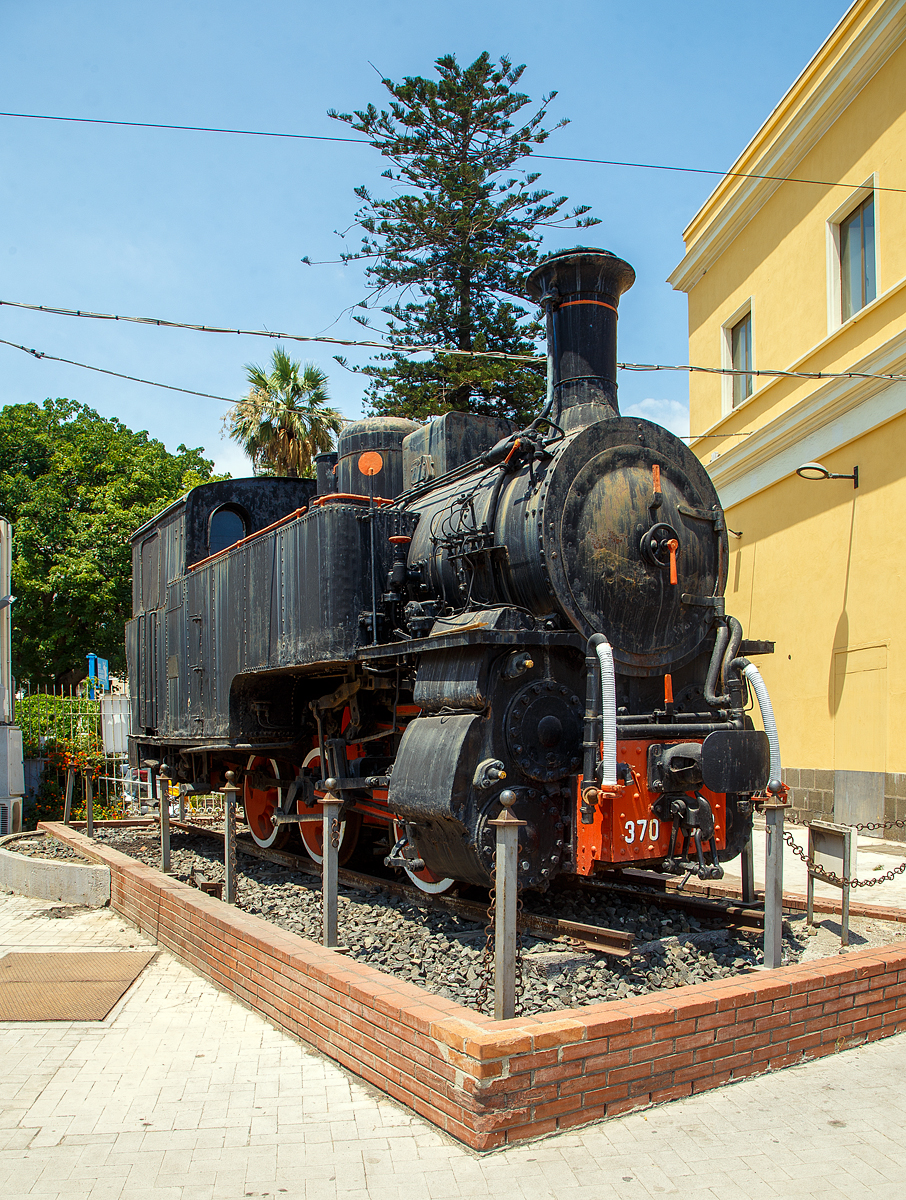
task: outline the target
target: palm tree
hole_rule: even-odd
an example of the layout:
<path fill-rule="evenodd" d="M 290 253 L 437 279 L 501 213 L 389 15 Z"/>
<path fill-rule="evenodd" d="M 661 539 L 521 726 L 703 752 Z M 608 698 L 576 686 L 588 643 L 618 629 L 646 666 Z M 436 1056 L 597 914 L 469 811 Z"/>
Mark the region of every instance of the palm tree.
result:
<path fill-rule="evenodd" d="M 311 475 L 314 454 L 334 448 L 333 436 L 341 429 L 342 421 L 339 411 L 328 406 L 327 375 L 313 363 L 302 364 L 293 361 L 279 345 L 273 353 L 271 373 L 253 363 L 245 365 L 250 392 L 230 410 L 225 419 L 231 437 L 241 445 L 251 459 L 256 473 L 272 473 L 279 476 L 302 477 Z"/>

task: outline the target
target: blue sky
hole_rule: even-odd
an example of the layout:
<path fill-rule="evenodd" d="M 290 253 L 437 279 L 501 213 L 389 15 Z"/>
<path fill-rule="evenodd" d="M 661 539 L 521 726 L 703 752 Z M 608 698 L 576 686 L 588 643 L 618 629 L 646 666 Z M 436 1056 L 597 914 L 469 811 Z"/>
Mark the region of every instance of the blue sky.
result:
<path fill-rule="evenodd" d="M 151 5 L 128 0 L 0 0 L 0 111 L 342 135 L 347 131 L 325 115 L 383 101 L 379 76 L 429 75 L 435 58 L 450 51 L 469 63 L 483 50 L 528 64 L 520 87 L 534 98 L 557 89 L 550 120 L 571 119 L 543 148 L 549 153 L 726 169 L 849 7 L 840 0 L 760 0 L 755 6 L 708 2 L 580 0 L 559 8 L 533 0 L 468 0 L 435 8 L 405 0 L 347 0 L 335 6 L 298 1 L 160 0 Z M 356 206 L 353 188 L 363 182 L 380 194 L 382 160 L 370 147 L 157 130 L 140 130 L 0 118 L 0 299 L 211 324 L 357 336 L 361 331 L 342 313 L 364 294 L 362 274 L 357 266 L 306 266 L 299 259 L 335 259 Z M 681 231 L 717 182 L 713 177 L 548 161 L 539 182 L 603 219 L 584 239 L 618 252 L 636 268 L 638 282 L 621 304 L 620 358 L 628 361 L 686 362 L 686 300 L 664 281 L 682 255 Z M 247 361 L 266 362 L 273 347 L 267 341 L 80 320 L 0 308 L 0 338 L 107 369 L 230 397 L 242 394 Z M 38 402 L 49 396 L 68 396 L 164 441 L 204 447 L 222 470 L 247 474 L 248 462 L 221 434 L 222 403 L 154 389 L 31 357 L 0 344 L 0 404 Z M 620 374 L 620 406 L 687 432 L 687 379 L 681 375 Z M 294 357 L 315 361 L 330 373 L 333 402 L 350 418 L 361 414 L 362 381 L 334 364 L 331 348 L 288 344 Z M 549 231 L 547 250 L 577 243 L 576 233 Z M 349 361 L 367 362 L 367 352 L 351 351 Z"/>

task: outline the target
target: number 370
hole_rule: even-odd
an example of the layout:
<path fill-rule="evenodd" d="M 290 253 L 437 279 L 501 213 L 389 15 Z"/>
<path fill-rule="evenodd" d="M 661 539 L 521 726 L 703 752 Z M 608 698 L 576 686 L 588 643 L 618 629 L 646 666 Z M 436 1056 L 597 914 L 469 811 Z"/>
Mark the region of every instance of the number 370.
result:
<path fill-rule="evenodd" d="M 646 831 L 650 842 L 657 842 L 659 835 L 659 820 L 653 818 L 626 821 L 624 840 L 626 844 L 646 841 Z"/>

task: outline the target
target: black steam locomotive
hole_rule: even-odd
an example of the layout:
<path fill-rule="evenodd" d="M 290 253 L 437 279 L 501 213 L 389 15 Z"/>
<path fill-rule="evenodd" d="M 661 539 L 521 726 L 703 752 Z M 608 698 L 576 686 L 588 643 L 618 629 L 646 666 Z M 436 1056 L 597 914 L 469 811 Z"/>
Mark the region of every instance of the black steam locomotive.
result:
<path fill-rule="evenodd" d="M 490 879 L 494 819 L 504 790 L 521 820 L 521 885 L 541 889 L 557 875 L 636 865 L 715 878 L 751 835 L 752 798 L 779 779 L 779 758 L 769 699 L 748 654 L 772 650 L 771 643 L 743 642 L 740 624 L 723 612 L 728 538 L 718 497 L 701 463 L 679 439 L 650 421 L 619 416 L 616 395 L 616 327 L 619 298 L 635 281 L 631 266 L 606 251 L 578 249 L 548 257 L 529 277 L 529 293 L 545 310 L 548 329 L 548 394 L 540 415 L 524 429 L 498 419 L 452 412 L 423 426 L 391 417 L 362 420 L 343 429 L 336 454 L 318 456 L 316 480 L 261 478 L 211 483 L 195 489 L 134 534 L 134 617 L 126 628 L 133 711 L 132 760 L 164 760 L 171 776 L 202 792 L 221 786 L 226 769 L 236 771 L 252 836 L 262 846 L 277 846 L 297 830 L 313 859 L 321 858 L 321 825 L 293 819 L 314 813 L 328 779 L 344 803 L 341 859 L 348 859 L 364 829 L 379 829 L 392 863 L 428 892 Z M 746 712 L 750 686 L 760 702 L 767 734 L 754 729 Z"/>

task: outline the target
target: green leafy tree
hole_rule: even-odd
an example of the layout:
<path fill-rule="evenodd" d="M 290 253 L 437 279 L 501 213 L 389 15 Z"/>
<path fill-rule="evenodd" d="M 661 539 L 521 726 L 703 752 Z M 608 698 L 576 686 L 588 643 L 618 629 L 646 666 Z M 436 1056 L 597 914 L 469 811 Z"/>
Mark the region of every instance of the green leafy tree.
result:
<path fill-rule="evenodd" d="M 247 379 L 251 386 L 249 393 L 228 412 L 224 420 L 230 436 L 239 443 L 251 459 L 256 472 L 293 477 L 311 476 L 313 458 L 316 453 L 331 450 L 342 423 L 340 413 L 328 404 L 327 375 L 312 362 L 304 366 L 290 359 L 280 346 L 272 355 L 272 369 L 269 373 L 259 365 L 247 364 Z"/>
<path fill-rule="evenodd" d="M 464 69 L 451 54 L 435 61 L 438 80 L 407 76 L 400 85 L 385 77 L 382 82 L 390 97 L 390 108 L 328 114 L 362 133 L 391 164 L 382 176 L 394 185 L 391 198 L 376 198 L 365 185 L 355 190 L 362 203 L 355 217 L 364 234 L 360 251 L 343 259 L 366 259 L 370 294 L 359 307 L 381 310 L 386 319 L 385 336 L 395 345 L 413 344 L 537 356 L 538 321 L 522 305 L 525 277 L 537 262 L 543 227 L 584 228 L 598 223 L 585 205 L 565 213 L 566 198 L 535 188 L 539 172 L 513 172 L 514 165 L 549 138 L 543 124 L 553 92 L 529 115 L 523 114 L 531 99 L 516 89 L 524 70 L 504 57 L 495 65 L 486 51 Z M 378 356 L 379 364 L 361 368 L 371 379 L 367 394 L 373 411 L 423 418 L 453 409 L 502 414 L 523 421 L 532 416 L 544 386 L 544 372 L 540 366 L 438 353 L 425 362 L 396 351 Z M 371 329 L 368 316 L 356 318 Z"/>
<path fill-rule="evenodd" d="M 124 624 L 131 611 L 131 532 L 196 484 L 212 479 L 213 463 L 198 450 L 180 446 L 174 455 L 145 432 L 133 432 L 117 420 L 103 418 L 89 407 L 66 399 L 48 399 L 41 404 L 13 405 L 0 409 L 0 512 L 13 523 L 13 662 L 15 675 L 36 685 L 76 683 L 86 675 L 85 653 L 91 651 L 109 659 L 112 671 L 125 670 Z"/>

